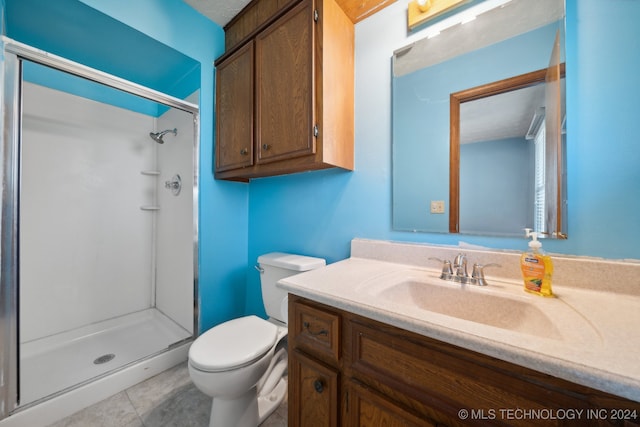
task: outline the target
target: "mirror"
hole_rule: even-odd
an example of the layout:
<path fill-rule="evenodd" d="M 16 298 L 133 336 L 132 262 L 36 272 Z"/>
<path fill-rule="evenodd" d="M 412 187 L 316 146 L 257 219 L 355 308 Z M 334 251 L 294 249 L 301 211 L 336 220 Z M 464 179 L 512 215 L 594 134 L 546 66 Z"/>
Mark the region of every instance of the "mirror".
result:
<path fill-rule="evenodd" d="M 566 238 L 566 189 L 564 169 L 564 47 L 564 2 L 560 0 L 541 0 L 544 4 L 513 0 L 500 7 L 486 12 L 467 24 L 453 26 L 436 37 L 421 40 L 395 52 L 393 60 L 393 228 L 407 231 L 445 232 L 497 236 L 524 237 L 523 227 L 545 232 L 548 237 Z"/>

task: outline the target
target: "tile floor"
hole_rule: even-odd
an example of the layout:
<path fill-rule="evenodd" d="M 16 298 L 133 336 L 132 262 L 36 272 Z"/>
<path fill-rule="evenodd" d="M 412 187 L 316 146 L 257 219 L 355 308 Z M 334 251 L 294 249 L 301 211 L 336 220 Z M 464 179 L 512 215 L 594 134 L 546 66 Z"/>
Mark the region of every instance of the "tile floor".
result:
<path fill-rule="evenodd" d="M 185 362 L 113 396 L 108 398 L 51 425 L 49 427 L 208 427 L 211 405 L 210 398 L 203 394 L 191 383 Z M 287 403 L 286 398 L 281 405 L 260 427 L 287 427 Z"/>

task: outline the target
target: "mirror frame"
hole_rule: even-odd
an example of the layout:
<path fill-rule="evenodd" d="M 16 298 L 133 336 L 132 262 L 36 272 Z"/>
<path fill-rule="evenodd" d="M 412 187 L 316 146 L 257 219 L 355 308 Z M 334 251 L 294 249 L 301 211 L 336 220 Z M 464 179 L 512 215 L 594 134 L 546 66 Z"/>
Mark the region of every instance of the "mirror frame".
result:
<path fill-rule="evenodd" d="M 460 213 L 460 104 L 471 101 L 516 90 L 546 82 L 548 67 L 538 70 L 456 92 L 450 94 L 450 153 L 449 176 L 449 233 L 460 233 L 460 223 L 459 219 Z M 560 78 L 565 77 L 565 65 L 563 62 L 560 66 Z M 561 214 L 562 206 L 559 202 L 557 206 L 558 216 L 558 221 L 561 221 Z M 559 180 L 558 185 L 561 191 L 561 181 Z M 557 230 L 561 230 L 559 223 Z"/>

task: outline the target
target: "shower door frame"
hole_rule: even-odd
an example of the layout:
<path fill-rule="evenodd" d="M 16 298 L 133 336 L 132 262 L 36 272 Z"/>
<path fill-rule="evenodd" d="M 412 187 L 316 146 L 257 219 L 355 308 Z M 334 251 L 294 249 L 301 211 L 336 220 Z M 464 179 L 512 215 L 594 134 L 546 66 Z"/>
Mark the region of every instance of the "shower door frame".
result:
<path fill-rule="evenodd" d="M 19 213 L 20 179 L 21 123 L 22 107 L 21 95 L 22 75 L 22 61 L 26 60 L 83 78 L 174 108 L 193 114 L 194 135 L 193 148 L 193 276 L 194 283 L 193 320 L 192 340 L 197 336 L 199 320 L 198 302 L 198 219 L 199 145 L 200 135 L 199 106 L 183 100 L 29 46 L 0 35 L 0 44 L 2 49 L 0 61 L 0 86 L 4 89 L 0 96 L 0 112 L 2 116 L 2 128 L 0 134 L 0 162 L 2 166 L 2 200 L 0 208 L 0 420 L 4 419 L 17 409 L 23 408 L 19 405 L 19 325 L 18 317 L 19 297 Z M 55 397 L 57 393 L 44 399 Z"/>

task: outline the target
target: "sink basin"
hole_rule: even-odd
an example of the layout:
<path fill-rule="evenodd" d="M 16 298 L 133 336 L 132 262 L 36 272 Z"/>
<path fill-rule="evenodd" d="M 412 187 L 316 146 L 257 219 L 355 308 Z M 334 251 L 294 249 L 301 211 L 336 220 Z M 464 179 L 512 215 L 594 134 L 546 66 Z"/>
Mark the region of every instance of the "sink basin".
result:
<path fill-rule="evenodd" d="M 599 338 L 598 334 L 587 320 L 559 298 L 543 298 L 525 293 L 517 286 L 492 284 L 488 286 L 464 285 L 439 279 L 434 273 L 418 270 L 405 270 L 383 275 L 361 285 L 358 291 L 375 298 L 378 304 L 391 304 L 395 310 L 399 308 L 408 314 L 417 316 L 435 314 L 502 329 L 508 331 L 550 339 L 568 341 Z"/>
<path fill-rule="evenodd" d="M 561 335 L 551 320 L 538 308 L 525 302 L 496 295 L 491 295 L 473 291 L 452 282 L 450 287 L 430 284 L 413 280 L 406 280 L 385 289 L 377 295 L 394 303 L 409 303 L 420 309 L 491 326 L 523 333 L 551 338 L 560 339 Z"/>

